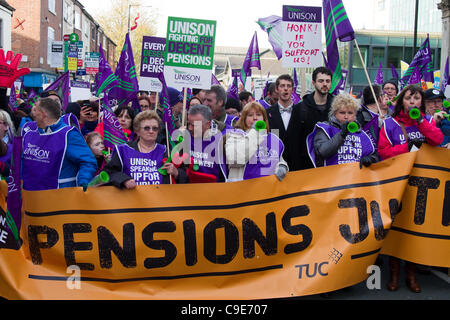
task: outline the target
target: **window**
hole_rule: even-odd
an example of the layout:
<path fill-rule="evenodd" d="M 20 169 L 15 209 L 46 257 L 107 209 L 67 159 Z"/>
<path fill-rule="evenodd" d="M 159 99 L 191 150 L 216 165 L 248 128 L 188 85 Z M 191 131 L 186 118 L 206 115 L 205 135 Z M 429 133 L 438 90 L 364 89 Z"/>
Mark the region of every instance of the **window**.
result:
<path fill-rule="evenodd" d="M 97 35 L 97 45 L 100 45 L 100 32 L 98 32 Z"/>
<path fill-rule="evenodd" d="M 90 25 L 89 20 L 85 19 L 83 19 L 83 27 L 84 33 L 88 38 L 89 36 Z"/>
<path fill-rule="evenodd" d="M 73 9 L 70 3 L 66 2 L 64 2 L 64 8 L 63 13 L 64 19 L 71 27 L 73 23 Z"/>
<path fill-rule="evenodd" d="M 357 49 L 355 45 L 353 48 L 353 64 L 352 68 L 363 68 L 363 65 Z M 361 55 L 364 61 L 364 65 L 368 66 L 367 65 L 368 57 L 368 51 L 369 51 L 367 46 L 360 46 Z"/>
<path fill-rule="evenodd" d="M 4 50 L 3 41 L 3 21 L 4 20 L 0 19 L 0 48 L 3 48 Z"/>
<path fill-rule="evenodd" d="M 103 45 L 102 45 L 105 50 L 107 50 L 106 37 L 104 34 L 103 39 Z"/>
<path fill-rule="evenodd" d="M 47 56 L 47 64 L 51 65 L 51 55 L 52 41 L 54 41 L 55 37 L 55 31 L 53 28 L 49 27 L 48 28 L 48 39 Z"/>
<path fill-rule="evenodd" d="M 378 3 L 378 9 L 379 11 L 383 11 L 385 8 L 385 0 L 380 0 Z"/>
<path fill-rule="evenodd" d="M 385 61 L 384 57 L 385 55 L 385 48 L 383 47 L 373 47 L 372 50 L 372 61 L 371 66 L 374 67 L 379 67 L 381 61 L 384 67 Z"/>
<path fill-rule="evenodd" d="M 395 68 L 400 68 L 400 60 L 403 60 L 403 47 L 393 46 L 392 47 L 388 47 L 388 57 L 387 66 L 385 67 L 390 67 L 391 63 Z"/>
<path fill-rule="evenodd" d="M 79 30 L 81 30 L 81 16 L 79 12 L 75 11 L 75 28 Z"/>
<path fill-rule="evenodd" d="M 56 15 L 55 2 L 55 0 L 48 0 L 48 10 L 55 15 Z"/>

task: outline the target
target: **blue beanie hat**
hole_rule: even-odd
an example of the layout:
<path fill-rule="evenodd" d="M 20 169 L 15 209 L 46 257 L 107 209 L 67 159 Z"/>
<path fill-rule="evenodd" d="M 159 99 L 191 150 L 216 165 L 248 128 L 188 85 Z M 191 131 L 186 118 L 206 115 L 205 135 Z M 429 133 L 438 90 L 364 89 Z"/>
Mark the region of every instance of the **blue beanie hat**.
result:
<path fill-rule="evenodd" d="M 183 97 L 181 93 L 177 90 L 175 88 L 169 87 L 168 88 L 169 102 L 171 107 L 172 107 L 179 102 L 181 102 L 183 101 Z"/>

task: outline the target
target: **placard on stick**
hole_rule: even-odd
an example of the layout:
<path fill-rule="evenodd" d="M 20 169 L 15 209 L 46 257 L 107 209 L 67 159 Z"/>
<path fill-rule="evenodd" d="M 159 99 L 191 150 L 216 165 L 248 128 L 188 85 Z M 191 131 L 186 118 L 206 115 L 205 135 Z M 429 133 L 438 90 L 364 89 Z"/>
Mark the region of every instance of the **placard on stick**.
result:
<path fill-rule="evenodd" d="M 323 63 L 321 51 L 322 45 L 321 37 L 322 39 L 321 26 L 322 18 L 321 7 L 310 7 L 283 5 L 283 35 L 282 58 L 282 66 L 292 68 L 313 68 L 321 66 Z"/>
<path fill-rule="evenodd" d="M 209 89 L 211 86 L 211 75 L 213 66 L 215 37 L 216 31 L 216 21 L 173 17 L 168 17 L 167 37 L 166 42 L 164 75 L 168 86 L 174 87 L 178 89 L 185 88 L 194 88 Z"/>

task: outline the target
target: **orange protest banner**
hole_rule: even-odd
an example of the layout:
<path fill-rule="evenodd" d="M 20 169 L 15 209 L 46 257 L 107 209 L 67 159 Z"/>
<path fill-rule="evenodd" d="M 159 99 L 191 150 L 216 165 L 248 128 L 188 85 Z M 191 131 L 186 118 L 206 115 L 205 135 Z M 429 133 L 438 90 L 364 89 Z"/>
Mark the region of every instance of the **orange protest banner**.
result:
<path fill-rule="evenodd" d="M 396 217 L 382 250 L 382 253 L 420 264 L 445 267 L 450 267 L 450 163 L 449 150 L 441 148 L 434 148 L 428 145 L 423 145 L 417 155 L 402 201 L 402 212 Z"/>
<path fill-rule="evenodd" d="M 433 157 L 435 149 L 424 148 L 418 152 L 406 154 L 360 169 L 358 164 L 348 164 L 289 173 L 282 183 L 273 176 L 239 182 L 216 184 L 141 186 L 134 190 L 120 190 L 113 187 L 90 188 L 85 192 L 78 188 L 23 193 L 23 218 L 21 232 L 23 243 L 19 250 L 0 249 L 0 295 L 9 299 L 225 299 L 260 299 L 299 296 L 331 291 L 364 281 L 368 277 L 367 268 L 372 265 L 384 245 L 393 216 L 401 217 L 405 208 L 397 215 L 417 154 L 424 152 Z M 444 201 L 429 193 L 429 201 Z"/>

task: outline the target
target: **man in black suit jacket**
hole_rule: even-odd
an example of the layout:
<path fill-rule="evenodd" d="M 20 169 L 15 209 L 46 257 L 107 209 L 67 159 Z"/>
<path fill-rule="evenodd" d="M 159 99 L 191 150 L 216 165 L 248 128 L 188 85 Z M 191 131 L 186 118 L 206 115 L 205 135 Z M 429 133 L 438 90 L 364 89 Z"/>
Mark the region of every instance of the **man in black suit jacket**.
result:
<path fill-rule="evenodd" d="M 299 170 L 299 140 L 300 125 L 299 116 L 299 105 L 293 105 L 292 96 L 294 82 L 291 76 L 287 74 L 283 74 L 278 77 L 275 83 L 278 94 L 278 102 L 267 109 L 270 130 L 278 130 L 278 133 L 273 131 L 271 132 L 278 135 L 285 147 L 283 155 L 284 160 L 288 163 L 289 171 Z"/>

